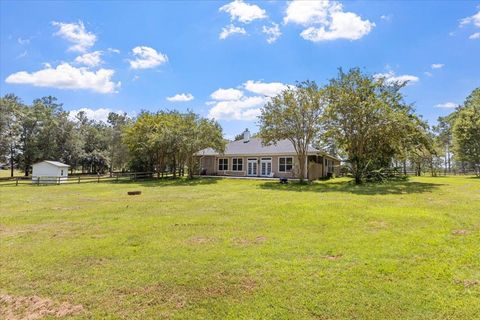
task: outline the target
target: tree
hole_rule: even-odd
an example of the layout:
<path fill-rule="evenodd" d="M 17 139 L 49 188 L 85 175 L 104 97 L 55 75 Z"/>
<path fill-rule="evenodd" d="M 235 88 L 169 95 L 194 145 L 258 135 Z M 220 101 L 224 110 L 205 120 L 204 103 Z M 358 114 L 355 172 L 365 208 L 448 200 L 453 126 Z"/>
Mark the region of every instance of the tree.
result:
<path fill-rule="evenodd" d="M 307 176 L 307 157 L 308 149 L 313 143 L 315 138 L 320 135 L 322 128 L 321 118 L 325 108 L 325 103 L 323 97 L 323 92 L 321 92 L 315 82 L 309 81 L 298 83 L 295 87 L 288 88 L 270 100 L 262 109 L 259 118 L 260 126 L 260 130 L 259 134 L 264 144 L 274 144 L 279 141 L 285 139 L 289 140 L 294 146 L 299 164 L 299 176 L 301 183 Z"/>
<path fill-rule="evenodd" d="M 421 120 L 414 114 L 411 106 L 404 103 L 400 90 L 406 83 L 388 83 L 382 78 L 376 78 L 362 73 L 357 67 L 346 73 L 340 69 L 337 78 L 331 79 L 325 90 L 325 94 L 328 104 L 325 114 L 326 138 L 333 138 L 346 155 L 346 159 L 357 184 L 361 183 L 370 172 L 391 167 L 393 159 L 403 154 L 406 155 L 413 145 L 423 142 L 420 136 L 424 130 L 424 126 Z"/>
<path fill-rule="evenodd" d="M 110 126 L 109 135 L 110 170 L 111 173 L 115 168 L 122 170 L 124 169 L 127 163 L 128 159 L 128 149 L 123 142 L 123 131 L 128 125 L 130 121 L 126 113 L 120 114 L 110 112 L 108 116 L 108 121 L 107 121 Z"/>
<path fill-rule="evenodd" d="M 476 88 L 467 98 L 463 107 L 460 107 L 457 111 L 457 116 L 453 126 L 453 143 L 456 156 L 462 161 L 469 162 L 477 175 L 480 175 L 480 88 Z"/>
<path fill-rule="evenodd" d="M 13 177 L 14 173 L 15 161 L 20 151 L 21 135 L 22 129 L 20 121 L 25 108 L 20 99 L 13 94 L 8 94 L 0 99 L 0 160 L 4 159 L 8 160 L 10 167 L 10 176 Z"/>

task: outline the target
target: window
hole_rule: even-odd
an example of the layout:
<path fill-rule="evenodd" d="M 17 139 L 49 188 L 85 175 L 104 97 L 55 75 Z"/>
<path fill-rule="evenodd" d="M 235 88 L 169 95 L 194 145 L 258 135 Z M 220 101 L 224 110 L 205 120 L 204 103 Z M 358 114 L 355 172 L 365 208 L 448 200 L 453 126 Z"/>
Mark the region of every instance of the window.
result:
<path fill-rule="evenodd" d="M 61 176 L 63 176 L 64 175 L 64 171 L 62 169 L 61 171 Z"/>
<path fill-rule="evenodd" d="M 242 171 L 243 169 L 243 159 L 241 158 L 236 158 L 232 159 L 232 170 L 235 171 Z"/>
<path fill-rule="evenodd" d="M 293 158 L 291 157 L 280 157 L 279 160 L 279 172 L 288 172 L 292 170 L 293 168 Z"/>
<path fill-rule="evenodd" d="M 218 169 L 219 171 L 223 171 L 228 170 L 228 159 L 224 158 L 223 159 L 219 159 L 218 162 Z"/>

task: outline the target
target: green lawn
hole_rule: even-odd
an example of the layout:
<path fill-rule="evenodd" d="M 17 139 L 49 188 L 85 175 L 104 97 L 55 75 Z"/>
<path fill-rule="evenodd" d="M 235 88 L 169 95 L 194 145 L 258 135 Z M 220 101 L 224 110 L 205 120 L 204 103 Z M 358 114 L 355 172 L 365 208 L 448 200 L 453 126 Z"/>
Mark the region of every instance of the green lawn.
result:
<path fill-rule="evenodd" d="M 62 306 L 72 318 L 180 319 L 478 319 L 480 314 L 480 179 L 471 177 L 423 177 L 389 184 L 354 186 L 346 178 L 306 185 L 290 184 L 285 186 L 272 181 L 206 179 L 132 183 L 99 183 L 42 187 L 26 186 L 0 187 L 0 314 L 24 315 L 37 311 L 31 302 L 43 298 L 44 314 L 61 315 Z M 126 196 L 128 190 L 142 190 L 141 196 Z"/>

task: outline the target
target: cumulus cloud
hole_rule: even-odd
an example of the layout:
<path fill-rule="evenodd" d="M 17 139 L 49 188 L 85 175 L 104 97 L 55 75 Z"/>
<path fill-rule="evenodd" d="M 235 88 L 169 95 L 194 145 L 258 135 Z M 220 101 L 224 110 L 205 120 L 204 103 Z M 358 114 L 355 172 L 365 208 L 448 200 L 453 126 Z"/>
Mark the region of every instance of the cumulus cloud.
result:
<path fill-rule="evenodd" d="M 234 100 L 238 100 L 243 97 L 243 93 L 242 91 L 237 89 L 231 88 L 225 89 L 221 88 L 211 93 L 210 97 L 215 100 L 228 100 L 226 101 Z"/>
<path fill-rule="evenodd" d="M 186 102 L 190 101 L 194 99 L 194 97 L 192 94 L 188 93 L 182 93 L 169 97 L 166 98 L 166 99 L 171 102 Z"/>
<path fill-rule="evenodd" d="M 460 20 L 460 26 L 463 27 L 468 25 L 472 25 L 476 27 L 480 28 L 480 11 L 475 14 L 469 17 L 464 18 Z M 476 39 L 480 39 L 480 32 L 475 32 L 469 36 L 469 39 L 475 40 Z"/>
<path fill-rule="evenodd" d="M 254 93 L 263 95 L 268 97 L 272 97 L 277 95 L 289 87 L 289 86 L 279 82 L 263 83 L 265 82 L 249 80 L 248 81 L 244 83 L 244 85 L 245 89 L 249 91 Z"/>
<path fill-rule="evenodd" d="M 111 78 L 114 74 L 114 70 L 108 69 L 100 69 L 96 71 L 91 71 L 86 68 L 77 68 L 67 63 L 61 63 L 56 68 L 52 68 L 49 64 L 44 65 L 45 69 L 30 73 L 26 71 L 22 71 L 9 75 L 5 81 L 14 84 L 28 84 L 39 87 L 50 87 L 62 89 L 82 89 L 89 90 L 101 93 L 111 93 L 121 86 L 120 82 L 114 83 Z"/>
<path fill-rule="evenodd" d="M 437 108 L 454 109 L 455 108 L 459 105 L 453 102 L 445 102 L 447 103 L 443 103 L 435 105 L 436 109 Z"/>
<path fill-rule="evenodd" d="M 230 36 L 231 35 L 236 34 L 240 34 L 244 35 L 246 34 L 246 30 L 244 28 L 235 26 L 232 24 L 231 24 L 221 29 L 223 30 L 221 32 L 219 35 L 219 39 L 223 40 Z"/>
<path fill-rule="evenodd" d="M 444 67 L 444 64 L 432 64 L 431 67 L 433 69 L 440 69 Z"/>
<path fill-rule="evenodd" d="M 69 51 L 73 51 L 84 52 L 95 44 L 96 40 L 97 40 L 96 35 L 90 32 L 86 31 L 85 27 L 82 21 L 80 21 L 77 23 L 71 23 L 55 22 L 55 21 L 51 23 L 53 26 L 58 27 L 59 30 L 55 34 L 65 39 L 73 44 L 69 49 Z"/>
<path fill-rule="evenodd" d="M 212 93 L 211 97 L 214 101 L 207 102 L 207 105 L 212 106 L 209 112 L 209 117 L 219 120 L 246 120 L 248 121 L 255 120 L 261 112 L 261 107 L 267 103 L 271 98 L 289 86 L 282 83 L 276 82 L 266 83 L 259 81 L 247 80 L 242 86 L 243 90 L 233 88 L 225 89 L 219 89 Z"/>
<path fill-rule="evenodd" d="M 358 15 L 352 12 L 344 12 L 342 4 L 335 1 L 308 1 L 296 0 L 289 3 L 284 20 L 284 24 L 292 23 L 301 25 L 307 28 L 299 34 L 306 40 L 314 42 L 340 39 L 357 40 L 368 34 L 375 26 L 375 23 L 363 19 Z"/>
<path fill-rule="evenodd" d="M 71 121 L 75 121 L 77 120 L 76 116 L 78 113 L 83 111 L 88 119 L 90 120 L 101 121 L 107 123 L 109 113 L 114 112 L 118 114 L 123 114 L 126 112 L 119 110 L 113 110 L 109 108 L 101 108 L 95 109 L 84 107 L 82 108 L 77 109 L 70 111 L 69 112 L 69 116 L 68 116 Z M 127 113 L 127 116 L 131 118 L 135 116 L 135 112 L 131 112 L 133 113 Z"/>
<path fill-rule="evenodd" d="M 76 57 L 75 62 L 91 67 L 93 67 L 97 66 L 103 62 L 101 58 L 102 55 L 102 51 L 95 51 L 90 53 L 86 53 L 80 56 Z"/>
<path fill-rule="evenodd" d="M 219 8 L 219 11 L 229 13 L 232 21 L 238 20 L 243 23 L 249 23 L 255 20 L 259 19 L 263 19 L 267 17 L 265 10 L 256 5 L 252 4 L 248 4 L 241 0 L 236 0 Z"/>
<path fill-rule="evenodd" d="M 150 47 L 144 46 L 138 46 L 132 49 L 133 55 L 137 58 L 134 60 L 129 60 L 130 66 L 133 69 L 145 69 L 154 68 L 162 64 L 167 63 L 168 59 L 167 55 L 161 53 Z"/>
<path fill-rule="evenodd" d="M 262 27 L 262 32 L 266 34 L 267 36 L 267 42 L 270 44 L 275 42 L 282 34 L 280 30 L 279 25 L 275 23 L 272 23 L 272 26 L 269 27 L 265 26 Z"/>
<path fill-rule="evenodd" d="M 392 84 L 396 83 L 403 84 L 412 84 L 417 82 L 420 80 L 419 77 L 412 75 L 404 74 L 406 75 L 395 75 L 394 71 L 390 71 L 386 73 L 379 73 L 374 75 L 374 78 L 379 79 L 384 79 L 386 84 Z"/>

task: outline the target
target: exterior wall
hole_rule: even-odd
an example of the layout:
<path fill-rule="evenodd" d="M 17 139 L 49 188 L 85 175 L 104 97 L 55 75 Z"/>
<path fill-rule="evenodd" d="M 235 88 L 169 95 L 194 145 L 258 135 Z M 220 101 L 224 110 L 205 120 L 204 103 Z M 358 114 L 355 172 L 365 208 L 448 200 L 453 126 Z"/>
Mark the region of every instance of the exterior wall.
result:
<path fill-rule="evenodd" d="M 68 167 L 58 167 L 54 165 L 44 162 L 32 165 L 32 183 L 50 183 L 54 184 L 58 183 L 62 183 L 68 180 Z M 63 170 L 63 175 L 62 173 Z"/>
<path fill-rule="evenodd" d="M 299 171 L 299 165 L 297 157 L 294 155 L 287 155 L 283 156 L 279 155 L 271 156 L 261 156 L 257 155 L 253 156 L 203 156 L 199 157 L 200 167 L 200 174 L 226 176 L 247 176 L 247 159 L 257 159 L 257 176 L 260 177 L 260 162 L 261 158 L 271 158 L 273 177 L 278 178 L 296 178 Z M 341 162 L 331 157 L 322 157 L 318 156 L 318 163 L 312 162 L 308 162 L 308 180 L 314 180 L 319 179 L 327 176 L 329 172 L 338 175 L 338 166 Z M 293 160 L 293 169 L 289 172 L 279 172 L 279 157 L 291 157 Z M 241 171 L 233 171 L 233 160 L 238 158 L 243 159 L 243 167 Z M 228 170 L 218 171 L 218 163 L 219 159 L 228 159 Z M 327 160 L 332 162 L 330 166 L 324 165 Z"/>

